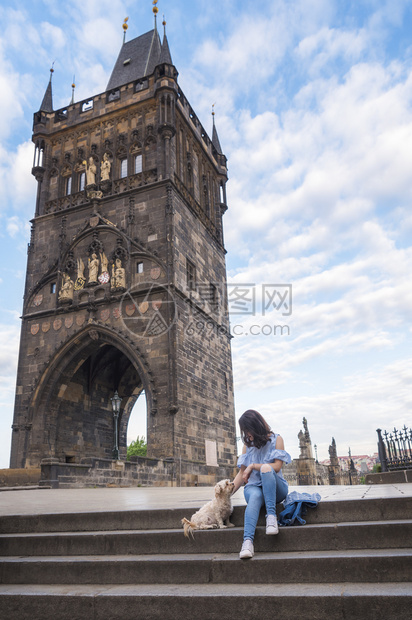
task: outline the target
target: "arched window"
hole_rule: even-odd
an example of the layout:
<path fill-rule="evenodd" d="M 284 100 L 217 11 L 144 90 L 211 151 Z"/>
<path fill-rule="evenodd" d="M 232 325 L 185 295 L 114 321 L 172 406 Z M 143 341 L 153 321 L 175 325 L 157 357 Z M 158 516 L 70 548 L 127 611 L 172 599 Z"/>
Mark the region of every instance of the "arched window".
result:
<path fill-rule="evenodd" d="M 72 178 L 70 175 L 66 180 L 66 195 L 70 195 L 72 190 Z"/>
<path fill-rule="evenodd" d="M 79 182 L 79 191 L 83 191 L 85 188 L 85 182 L 86 176 L 85 172 L 81 172 Z"/>
<path fill-rule="evenodd" d="M 126 178 L 127 176 L 127 158 L 125 158 L 120 161 L 120 178 Z"/>
<path fill-rule="evenodd" d="M 134 173 L 137 174 L 142 172 L 142 156 L 143 155 L 139 154 L 135 156 L 135 168 Z"/>

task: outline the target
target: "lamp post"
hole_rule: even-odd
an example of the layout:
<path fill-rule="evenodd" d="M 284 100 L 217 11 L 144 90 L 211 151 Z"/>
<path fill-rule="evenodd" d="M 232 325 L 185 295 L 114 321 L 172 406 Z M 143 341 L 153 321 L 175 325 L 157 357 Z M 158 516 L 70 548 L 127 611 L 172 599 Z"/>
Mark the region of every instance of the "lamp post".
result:
<path fill-rule="evenodd" d="M 352 485 L 351 467 L 351 450 L 349 446 L 348 453 L 349 457 L 348 459 L 348 463 L 349 481 L 350 485 Z"/>
<path fill-rule="evenodd" d="M 318 464 L 318 460 L 317 449 L 317 444 L 314 444 L 315 453 L 316 457 L 316 464 Z"/>
<path fill-rule="evenodd" d="M 112 453 L 113 455 L 113 459 L 117 460 L 119 459 L 118 436 L 118 421 L 120 409 L 120 405 L 122 400 L 119 396 L 116 389 L 114 396 L 110 399 L 111 401 L 113 414 L 114 426 L 114 444 Z"/>

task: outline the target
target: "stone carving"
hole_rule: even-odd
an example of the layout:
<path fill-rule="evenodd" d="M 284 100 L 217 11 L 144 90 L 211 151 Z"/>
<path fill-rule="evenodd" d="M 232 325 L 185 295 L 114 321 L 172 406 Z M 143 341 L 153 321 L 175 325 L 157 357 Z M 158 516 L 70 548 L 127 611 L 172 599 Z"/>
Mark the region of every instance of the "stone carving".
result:
<path fill-rule="evenodd" d="M 114 264 L 113 263 L 112 268 L 111 289 L 125 289 L 126 287 L 125 270 L 122 266 L 122 262 L 121 262 L 120 258 L 116 258 Z"/>
<path fill-rule="evenodd" d="M 98 278 L 99 282 L 102 284 L 108 283 L 110 279 L 110 276 L 108 270 L 108 260 L 104 252 L 101 252 L 100 255 L 101 273 Z"/>
<path fill-rule="evenodd" d="M 77 277 L 74 288 L 76 290 L 80 290 L 83 288 L 86 281 L 84 276 L 84 272 L 85 266 L 82 259 L 78 257 L 77 264 Z"/>
<path fill-rule="evenodd" d="M 332 462 L 333 459 L 337 459 L 337 454 L 336 443 L 334 438 L 332 438 L 332 443 L 329 447 L 329 449 L 328 449 L 331 462 Z M 333 464 L 335 464 L 334 462 Z"/>
<path fill-rule="evenodd" d="M 103 154 L 103 160 L 101 163 L 101 181 L 108 181 L 110 177 L 111 163 L 110 164 L 108 153 Z"/>
<path fill-rule="evenodd" d="M 334 438 L 332 438 L 332 443 L 329 447 L 330 465 L 328 466 L 329 478 L 329 485 L 338 485 L 342 483 L 342 479 L 340 466 L 339 461 L 337 456 L 337 452 L 336 443 Z"/>
<path fill-rule="evenodd" d="M 88 263 L 89 275 L 88 284 L 96 284 L 98 280 L 99 260 L 96 253 L 92 253 L 91 258 L 88 259 Z"/>
<path fill-rule="evenodd" d="M 62 280 L 62 285 L 59 292 L 58 299 L 61 303 L 70 302 L 73 300 L 74 284 L 68 273 L 63 273 Z"/>
<path fill-rule="evenodd" d="M 88 199 L 100 199 L 103 197 L 103 193 L 102 191 L 92 190 L 87 190 L 86 194 Z"/>
<path fill-rule="evenodd" d="M 300 459 L 313 459 L 311 439 L 309 432 L 306 418 L 303 418 L 304 433 L 301 429 L 298 435 L 300 451 Z"/>
<path fill-rule="evenodd" d="M 95 184 L 96 168 L 95 162 L 93 157 L 89 157 L 88 164 L 84 159 L 83 164 L 85 166 L 86 174 L 86 186 Z"/>

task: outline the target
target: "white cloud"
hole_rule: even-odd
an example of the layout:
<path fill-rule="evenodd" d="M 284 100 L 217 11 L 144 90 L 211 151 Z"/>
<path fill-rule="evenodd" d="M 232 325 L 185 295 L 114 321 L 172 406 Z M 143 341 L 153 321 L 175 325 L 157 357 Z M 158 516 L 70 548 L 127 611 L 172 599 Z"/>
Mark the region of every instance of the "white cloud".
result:
<path fill-rule="evenodd" d="M 324 27 L 319 30 L 315 33 L 301 40 L 298 45 L 296 52 L 300 60 L 309 64 L 309 75 L 316 76 L 326 69 L 330 69 L 336 59 L 342 59 L 347 62 L 353 62 L 359 59 L 367 48 L 369 42 L 364 29 L 356 31 L 347 31 Z"/>
<path fill-rule="evenodd" d="M 1 94 L 0 101 L 0 136 L 2 140 L 8 138 L 16 121 L 22 117 L 23 113 L 20 90 L 20 78 L 18 73 L 13 70 L 9 62 L 6 60 L 4 52 L 4 44 L 0 39 L 0 63 L 2 67 L 0 74 L 0 90 Z"/>
<path fill-rule="evenodd" d="M 0 468 L 9 467 L 9 460 L 11 436 L 12 411 L 13 411 L 16 380 L 18 350 L 19 346 L 20 327 L 17 316 L 9 323 L 0 324 L 0 405 L 2 413 L 0 420 Z"/>
<path fill-rule="evenodd" d="M 37 184 L 36 180 L 31 174 L 31 170 L 33 163 L 34 146 L 30 140 L 17 146 L 17 151 L 15 152 L 0 148 L 0 169 L 1 191 L 3 195 L 0 204 L 0 210 L 6 213 L 10 214 L 10 231 L 12 230 L 14 234 L 19 230 L 27 229 L 28 221 L 34 214 Z M 18 217 L 15 215 L 15 211 L 23 213 L 24 223 L 17 224 Z"/>
<path fill-rule="evenodd" d="M 265 402 L 261 397 L 255 406 L 271 424 L 274 430 L 281 433 L 285 439 L 286 447 L 296 459 L 299 454 L 297 437 L 304 415 L 308 420 L 312 443 L 318 445 L 320 459 L 327 458 L 327 451 L 333 436 L 337 440 L 338 455 L 345 455 L 350 445 L 353 454 L 377 451 L 376 445 L 377 441 L 376 428 L 391 430 L 394 426 L 401 427 L 408 422 L 411 404 L 410 387 L 412 380 L 412 358 L 405 358 L 381 368 L 353 375 L 348 374 L 343 389 L 333 390 L 328 393 L 281 398 Z M 239 402 L 245 396 L 238 394 Z"/>
<path fill-rule="evenodd" d="M 41 33 L 45 44 L 51 44 L 53 51 L 59 51 L 65 46 L 67 41 L 66 36 L 62 29 L 48 22 L 42 22 L 41 27 Z"/>
<path fill-rule="evenodd" d="M 16 216 L 11 216 L 13 217 L 8 218 L 7 225 L 7 230 L 8 234 L 12 237 L 15 237 L 18 232 L 19 232 L 20 228 L 20 222 L 18 217 Z"/>

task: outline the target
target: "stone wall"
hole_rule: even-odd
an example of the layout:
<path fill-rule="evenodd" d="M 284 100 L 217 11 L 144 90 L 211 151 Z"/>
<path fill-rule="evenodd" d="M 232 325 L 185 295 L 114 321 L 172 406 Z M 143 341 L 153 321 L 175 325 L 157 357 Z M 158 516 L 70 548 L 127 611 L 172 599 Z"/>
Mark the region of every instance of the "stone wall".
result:
<path fill-rule="evenodd" d="M 41 466 L 41 475 L 40 486 L 55 488 L 108 487 L 126 487 L 141 486 L 145 487 L 162 486 L 174 487 L 179 486 L 210 486 L 222 479 L 228 478 L 233 479 L 236 472 L 230 467 L 211 467 L 201 463 L 192 462 L 182 459 L 156 459 L 144 457 L 131 457 L 130 461 L 115 461 L 108 459 L 83 459 L 83 463 L 63 463 L 53 459 L 43 459 Z"/>
<path fill-rule="evenodd" d="M 0 487 L 32 486 L 39 484 L 41 473 L 41 468 L 27 468 L 25 469 L 0 469 Z"/>

